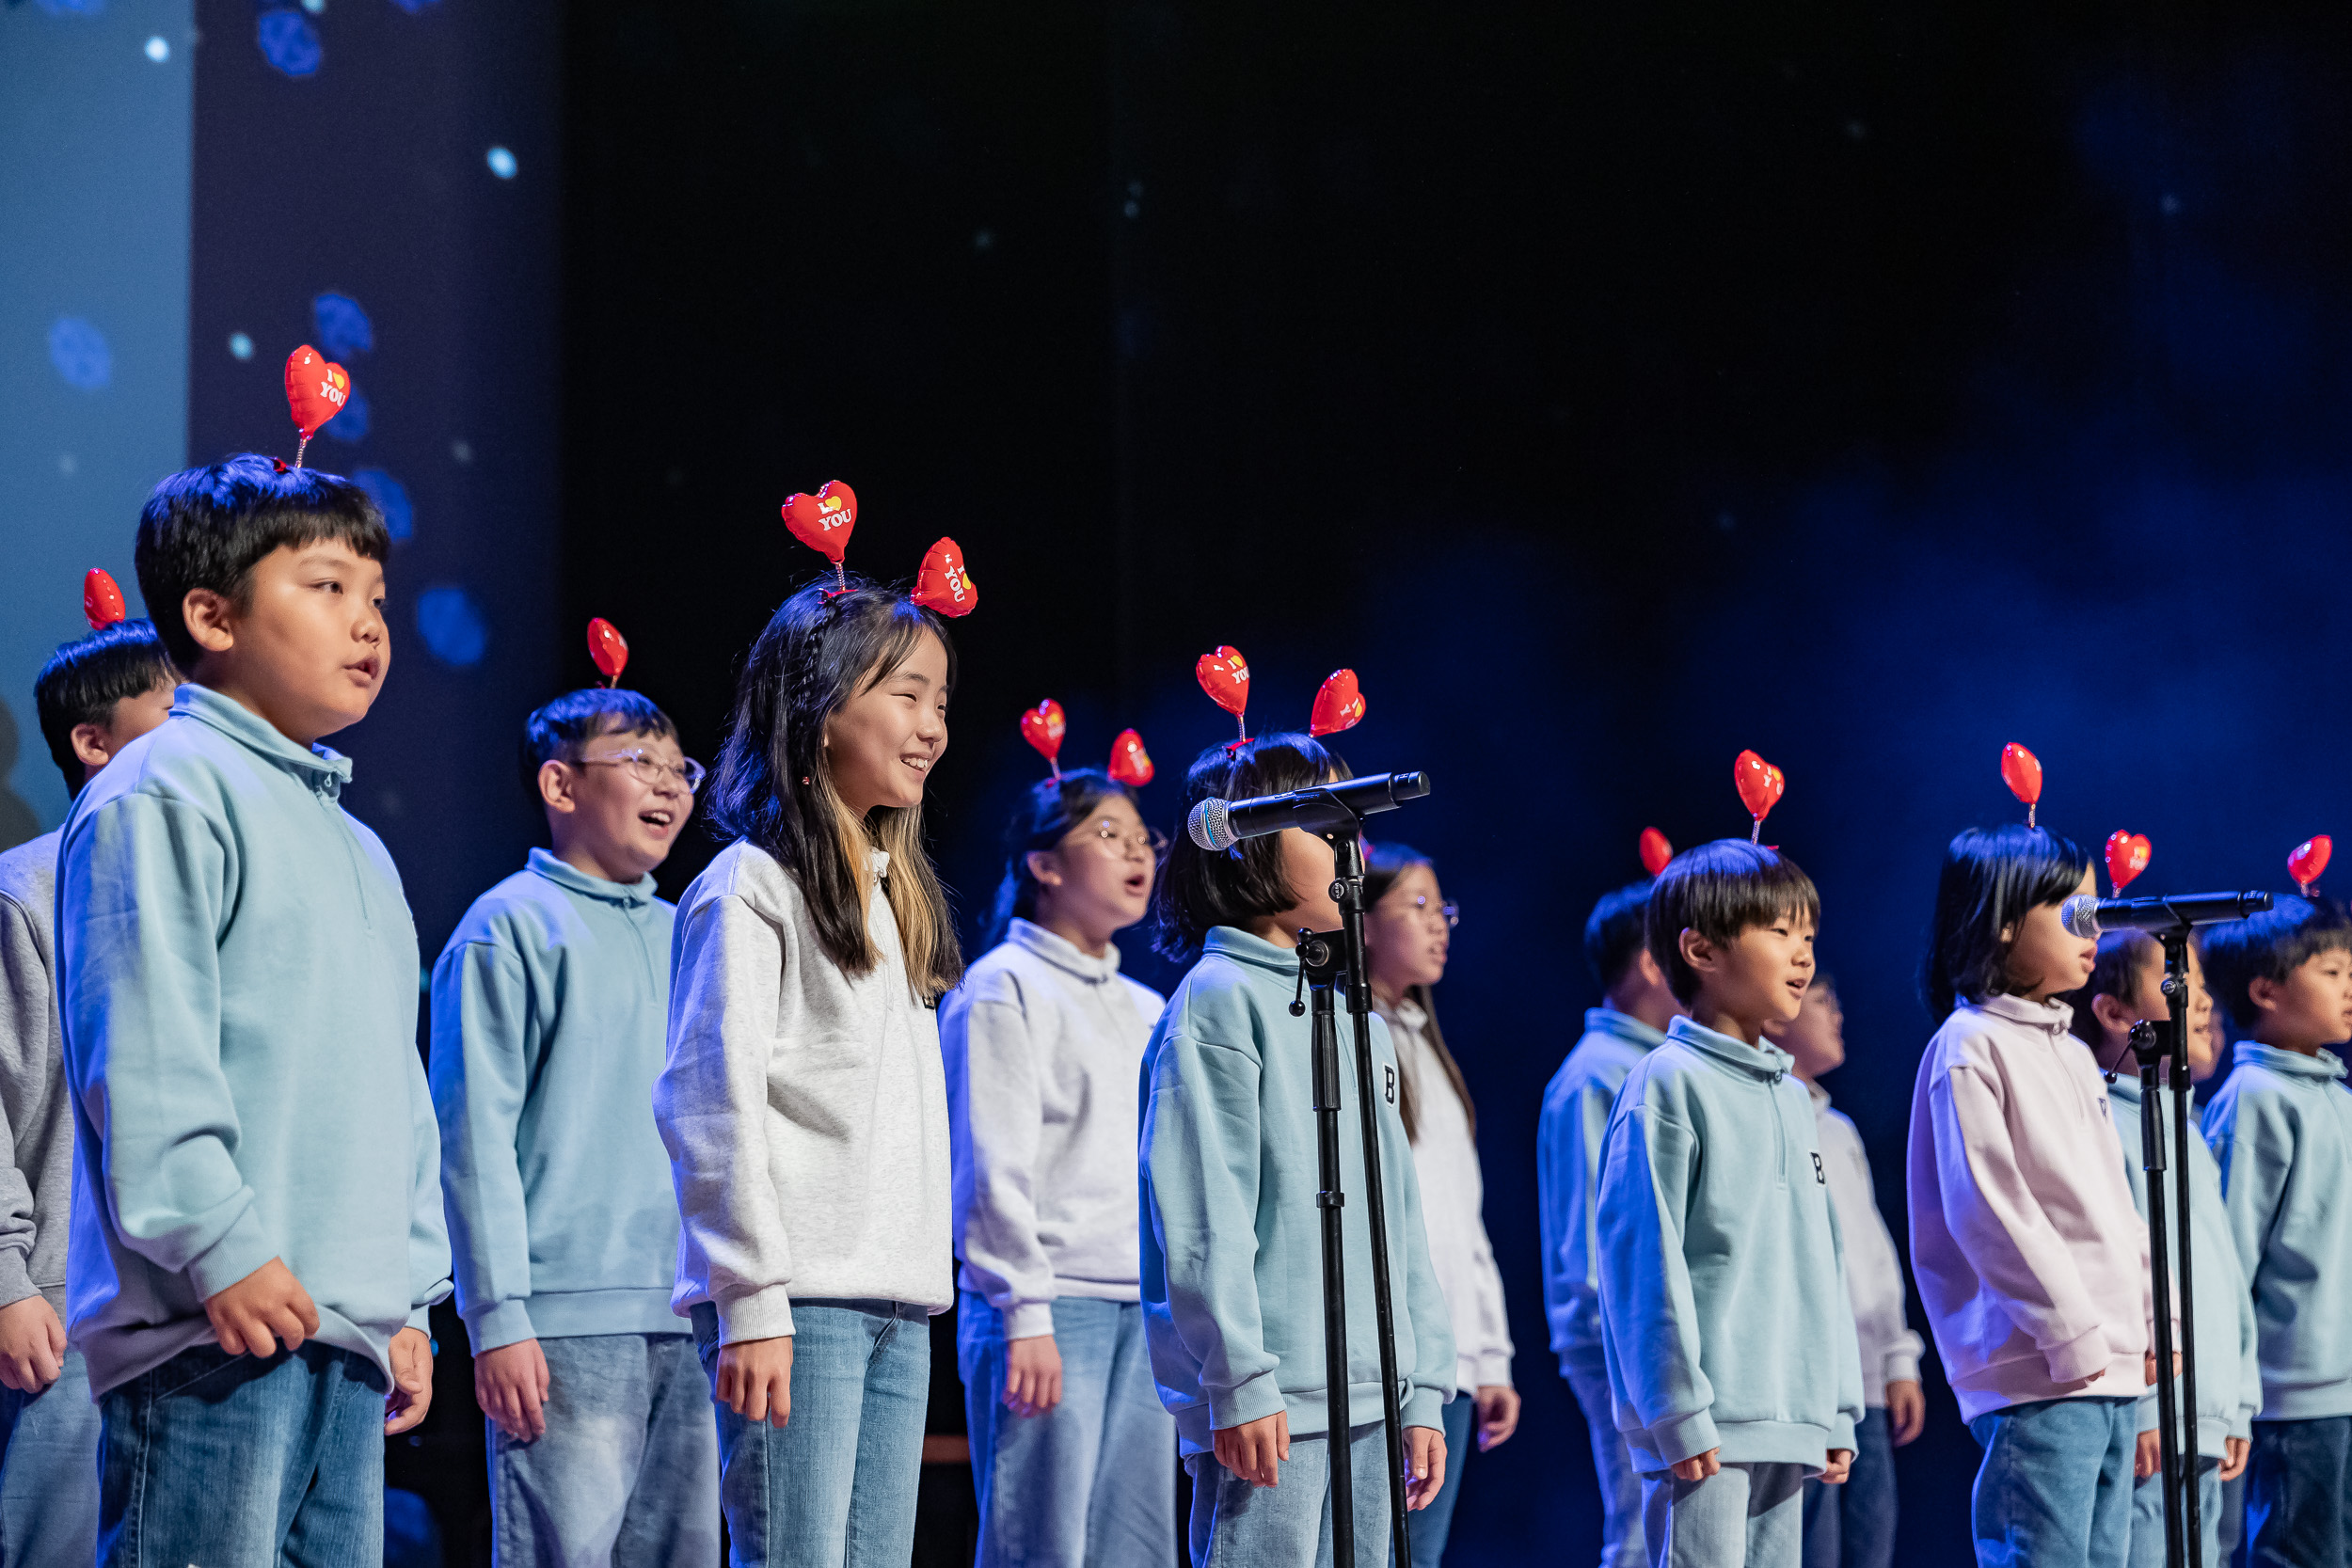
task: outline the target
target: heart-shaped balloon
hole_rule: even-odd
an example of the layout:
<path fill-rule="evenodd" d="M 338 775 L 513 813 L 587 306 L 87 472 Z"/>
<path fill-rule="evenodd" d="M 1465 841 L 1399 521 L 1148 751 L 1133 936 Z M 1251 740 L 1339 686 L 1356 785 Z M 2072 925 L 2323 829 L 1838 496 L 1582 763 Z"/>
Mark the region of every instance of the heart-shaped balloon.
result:
<path fill-rule="evenodd" d="M 1154 775 L 1154 767 L 1137 732 L 1130 728 L 1121 732 L 1113 743 L 1108 768 L 1109 775 L 1114 781 L 1133 788 L 1139 788 L 1149 784 Z"/>
<path fill-rule="evenodd" d="M 856 498 L 848 483 L 837 480 L 829 482 L 813 494 L 792 494 L 782 506 L 782 515 L 790 534 L 840 568 L 856 519 Z"/>
<path fill-rule="evenodd" d="M 606 686 L 616 686 L 629 657 L 628 645 L 622 635 L 612 624 L 601 617 L 593 617 L 587 626 L 587 641 L 592 659 L 606 678 Z"/>
<path fill-rule="evenodd" d="M 2152 841 L 2145 835 L 2119 830 L 2107 839 L 2105 849 L 2105 862 L 2110 877 L 2114 895 L 2120 896 L 2122 889 L 2145 870 L 2151 860 L 2153 851 Z"/>
<path fill-rule="evenodd" d="M 1366 702 L 1359 688 L 1358 678 L 1353 669 L 1342 668 L 1328 676 L 1318 690 L 1311 711 L 1311 735 L 1317 737 L 1344 731 L 1359 722 L 1366 714 Z"/>
<path fill-rule="evenodd" d="M 2306 897 L 2328 863 L 2333 850 L 2331 835 L 2321 834 L 2313 837 L 2293 850 L 2287 860 L 2291 875 Z"/>
<path fill-rule="evenodd" d="M 966 568 L 959 546 L 950 537 L 941 537 L 923 556 L 912 599 L 946 617 L 959 617 L 970 613 L 977 606 L 977 587 Z"/>
<path fill-rule="evenodd" d="M 2004 746 L 2000 761 L 2001 776 L 2017 799 L 2028 807 L 2027 825 L 2034 825 L 2035 811 L 2042 786 L 2042 767 L 2034 753 L 2023 745 L 2011 741 Z"/>
<path fill-rule="evenodd" d="M 319 428 L 340 413 L 349 399 L 350 378 L 342 365 L 327 361 L 311 345 L 302 344 L 288 358 L 284 374 L 286 394 L 299 438 L 306 443 Z"/>
<path fill-rule="evenodd" d="M 1785 792 L 1786 777 L 1780 768 L 1766 762 L 1753 750 L 1743 750 L 1735 760 L 1735 783 L 1740 798 L 1753 818 L 1752 841 L 1760 834 L 1760 824 L 1777 803 Z"/>
<path fill-rule="evenodd" d="M 1023 737 L 1048 761 L 1054 769 L 1054 777 L 1058 778 L 1057 757 L 1067 728 L 1064 711 L 1057 702 L 1046 698 L 1033 708 L 1024 711 L 1019 721 Z"/>
<path fill-rule="evenodd" d="M 1202 689 L 1217 705 L 1240 719 L 1245 713 L 1248 698 L 1248 668 L 1243 656 L 1231 645 L 1220 645 L 1213 653 L 1201 655 L 1196 662 L 1196 677 Z"/>
<path fill-rule="evenodd" d="M 1639 850 L 1641 861 L 1648 874 L 1654 877 L 1660 874 L 1674 856 L 1674 847 L 1662 832 L 1652 826 L 1643 830 L 1639 837 Z"/>
<path fill-rule="evenodd" d="M 87 620 L 93 632 L 121 622 L 127 618 L 127 606 L 119 587 L 110 574 L 102 568 L 91 568 L 86 573 L 83 603 Z"/>

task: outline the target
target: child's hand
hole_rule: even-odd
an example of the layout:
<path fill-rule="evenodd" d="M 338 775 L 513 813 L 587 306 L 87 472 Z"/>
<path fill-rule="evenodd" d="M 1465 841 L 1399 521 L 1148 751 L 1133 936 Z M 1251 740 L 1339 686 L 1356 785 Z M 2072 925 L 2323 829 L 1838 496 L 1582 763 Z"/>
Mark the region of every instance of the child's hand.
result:
<path fill-rule="evenodd" d="M 1033 1417 L 1046 1414 L 1057 1406 L 1062 1398 L 1063 1368 L 1055 1338 L 1051 1334 L 1009 1340 L 1003 1403 L 1018 1417 Z"/>
<path fill-rule="evenodd" d="M 431 1338 L 415 1327 L 404 1327 L 389 1340 L 389 1353 L 394 1386 L 386 1400 L 387 1417 L 384 1429 L 387 1436 L 407 1432 L 421 1423 L 429 1410 L 432 1394 L 433 1356 Z"/>
<path fill-rule="evenodd" d="M 1920 1383 L 1906 1380 L 1888 1383 L 1885 1386 L 1887 1414 L 1892 1447 L 1903 1447 L 1916 1439 L 1923 1431 L 1926 1413 L 1923 1391 Z"/>
<path fill-rule="evenodd" d="M 788 1424 L 791 1406 L 791 1374 L 794 1340 L 791 1336 L 734 1342 L 720 1347 L 714 1397 L 739 1416 L 753 1421 L 764 1420 L 779 1431 Z"/>
<path fill-rule="evenodd" d="M 1500 1446 L 1514 1434 L 1520 1412 L 1520 1400 L 1515 1388 L 1508 1385 L 1484 1385 L 1477 1388 L 1474 1399 L 1478 1449 L 1483 1452 Z"/>
<path fill-rule="evenodd" d="M 1213 1452 L 1218 1463 L 1237 1477 L 1257 1487 L 1274 1488 L 1279 1482 L 1279 1463 L 1290 1458 L 1290 1440 L 1286 1411 L 1278 1411 L 1275 1415 L 1213 1433 Z"/>
<path fill-rule="evenodd" d="M 1719 1449 L 1711 1449 L 1699 1455 L 1675 1464 L 1670 1468 L 1675 1478 L 1687 1481 L 1697 1481 L 1717 1475 L 1721 1468 Z"/>
<path fill-rule="evenodd" d="M 0 1384 L 24 1394 L 40 1394 L 58 1379 L 67 1344 L 66 1334 L 46 1299 L 36 1293 L 0 1308 Z"/>
<path fill-rule="evenodd" d="M 2159 1431 L 2146 1431 L 2137 1434 L 2134 1465 L 2134 1473 L 2137 1480 L 2144 1480 L 2156 1476 L 2161 1466 L 2161 1440 Z"/>
<path fill-rule="evenodd" d="M 1406 1497 L 1408 1510 L 1423 1510 L 1436 1500 L 1444 1481 L 1447 1463 L 1446 1446 L 1441 1430 L 1425 1427 L 1407 1427 L 1405 1432 Z"/>
<path fill-rule="evenodd" d="M 1819 1480 L 1825 1484 L 1844 1484 L 1850 1479 L 1853 1449 L 1829 1449 L 1826 1453 L 1826 1463 Z"/>
<path fill-rule="evenodd" d="M 520 1442 L 533 1441 L 546 1433 L 544 1406 L 550 1391 L 550 1376 L 542 1348 L 535 1338 L 496 1347 L 477 1354 L 472 1364 L 478 1405 L 509 1438 Z"/>
<path fill-rule="evenodd" d="M 2217 1479 L 2225 1482 L 2235 1479 L 2245 1471 L 2250 1453 L 2250 1443 L 2248 1438 L 2229 1437 L 2225 1439 L 2225 1454 L 2217 1474 Z"/>
<path fill-rule="evenodd" d="M 280 1259 L 275 1257 L 249 1275 L 207 1298 L 204 1305 L 217 1342 L 228 1354 L 275 1355 L 280 1339 L 289 1352 L 318 1332 L 319 1315 L 311 1297 Z"/>

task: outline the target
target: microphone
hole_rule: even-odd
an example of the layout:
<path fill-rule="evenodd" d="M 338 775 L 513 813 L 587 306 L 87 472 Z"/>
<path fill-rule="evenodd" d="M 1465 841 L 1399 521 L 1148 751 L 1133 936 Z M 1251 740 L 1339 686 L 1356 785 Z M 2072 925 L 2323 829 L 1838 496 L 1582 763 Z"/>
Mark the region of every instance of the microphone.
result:
<path fill-rule="evenodd" d="M 2150 932 L 2165 932 L 2194 926 L 2238 920 L 2271 908 L 2271 893 L 2251 891 L 2152 897 L 2098 899 L 2095 895 L 2080 895 L 2066 899 L 2061 906 L 2061 921 L 2068 933 L 2081 940 L 2094 940 L 2109 929 L 2135 929 Z"/>
<path fill-rule="evenodd" d="M 1355 829 L 1363 816 L 1395 809 L 1406 801 L 1428 795 L 1431 786 L 1426 772 L 1411 771 L 1365 776 L 1335 784 L 1236 801 L 1212 798 L 1197 803 L 1187 816 L 1187 832 L 1202 849 L 1221 852 L 1242 840 L 1295 827 L 1315 833 Z"/>

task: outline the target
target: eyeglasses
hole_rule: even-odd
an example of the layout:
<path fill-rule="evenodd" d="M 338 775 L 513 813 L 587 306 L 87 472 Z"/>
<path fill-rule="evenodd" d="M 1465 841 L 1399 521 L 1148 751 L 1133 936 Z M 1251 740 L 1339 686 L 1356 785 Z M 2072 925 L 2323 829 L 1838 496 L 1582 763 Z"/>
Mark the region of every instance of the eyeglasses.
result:
<path fill-rule="evenodd" d="M 675 764 L 667 764 L 640 748 L 601 756 L 577 758 L 579 766 L 610 765 L 625 767 L 634 779 L 650 787 L 659 787 L 666 777 L 681 784 L 689 794 L 696 793 L 707 775 L 703 765 L 690 757 Z"/>
<path fill-rule="evenodd" d="M 1413 913 L 1425 919 L 1434 918 L 1441 920 L 1444 926 L 1450 929 L 1458 927 L 1460 914 L 1458 902 L 1449 899 L 1434 905 L 1425 895 L 1414 896 L 1408 907 Z"/>
<path fill-rule="evenodd" d="M 1090 836 L 1105 847 L 1114 847 L 1120 852 L 1140 850 L 1156 860 L 1166 849 L 1168 842 L 1166 836 L 1147 827 L 1129 832 L 1122 832 L 1114 821 L 1106 817 L 1097 823 Z"/>

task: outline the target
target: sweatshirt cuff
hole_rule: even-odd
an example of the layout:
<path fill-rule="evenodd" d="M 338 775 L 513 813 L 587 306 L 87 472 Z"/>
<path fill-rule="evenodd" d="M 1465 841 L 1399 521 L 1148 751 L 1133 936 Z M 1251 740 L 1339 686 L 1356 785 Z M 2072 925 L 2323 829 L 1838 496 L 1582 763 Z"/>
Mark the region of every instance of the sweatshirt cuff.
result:
<path fill-rule="evenodd" d="M 2114 1354 L 2102 1329 L 2095 1326 L 2074 1339 L 2044 1350 L 2045 1362 L 2053 1382 L 2062 1385 L 2075 1383 L 2094 1377 L 2105 1371 Z"/>
<path fill-rule="evenodd" d="M 2250 1440 L 2252 1423 L 2257 1412 L 2254 1406 L 2241 1406 L 2229 1423 L 2227 1436 Z"/>
<path fill-rule="evenodd" d="M 1886 1354 L 1883 1359 L 1883 1384 L 1908 1382 L 1916 1384 L 1921 1382 L 1918 1352 L 1894 1351 Z"/>
<path fill-rule="evenodd" d="M 1051 1336 L 1055 1333 L 1054 1302 L 1047 1300 L 1017 1303 L 1004 1315 L 1005 1336 L 1008 1340 Z"/>
<path fill-rule="evenodd" d="M 774 1285 L 755 1291 L 729 1301 L 713 1303 L 720 1321 L 720 1343 L 725 1344 L 792 1336 L 795 1332 L 787 1286 Z"/>
<path fill-rule="evenodd" d="M 1270 1370 L 1229 1390 L 1210 1392 L 1211 1427 L 1215 1430 L 1230 1429 L 1282 1412 L 1287 1407 L 1276 1376 Z"/>
<path fill-rule="evenodd" d="M 426 1335 L 429 1340 L 432 1337 L 432 1331 L 430 1323 L 430 1307 L 420 1307 L 413 1309 L 405 1325 Z"/>
<path fill-rule="evenodd" d="M 1512 1386 L 1512 1356 L 1497 1353 L 1477 1357 L 1475 1382 L 1477 1386 Z"/>
<path fill-rule="evenodd" d="M 1703 1409 L 1681 1417 L 1670 1418 L 1650 1428 L 1649 1435 L 1660 1459 L 1668 1466 L 1720 1448 L 1721 1441 L 1710 1411 Z"/>
<path fill-rule="evenodd" d="M 1400 1414 L 1400 1425 L 1406 1427 L 1418 1426 L 1443 1431 L 1443 1408 L 1452 1390 L 1440 1390 L 1423 1386 L 1413 1386 Z"/>
<path fill-rule="evenodd" d="M 40 1293 L 30 1280 L 26 1254 L 13 1247 L 0 1249 L 0 1306 L 7 1306 Z"/>
<path fill-rule="evenodd" d="M 266 1238 L 253 1206 L 248 1204 L 220 1239 L 192 1259 L 184 1271 L 201 1301 L 207 1299 L 245 1278 L 278 1256 L 278 1251 Z"/>
<path fill-rule="evenodd" d="M 1851 1453 L 1858 1449 L 1854 1419 L 1849 1412 L 1841 1411 L 1834 1418 L 1825 1444 L 1825 1450 L 1845 1449 Z"/>
<path fill-rule="evenodd" d="M 494 1303 L 467 1317 L 469 1336 L 475 1354 L 537 1338 L 529 1315 L 527 1299 L 516 1298 Z"/>

